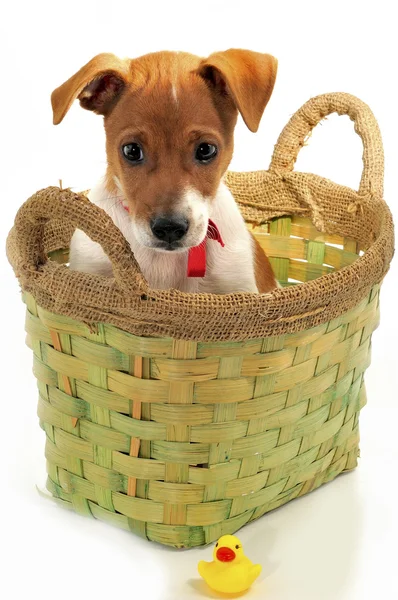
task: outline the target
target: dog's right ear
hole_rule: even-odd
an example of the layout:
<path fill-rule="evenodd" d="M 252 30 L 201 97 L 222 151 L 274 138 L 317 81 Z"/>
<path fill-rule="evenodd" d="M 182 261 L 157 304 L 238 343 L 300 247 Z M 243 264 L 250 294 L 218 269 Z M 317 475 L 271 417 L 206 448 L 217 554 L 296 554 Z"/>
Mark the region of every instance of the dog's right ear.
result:
<path fill-rule="evenodd" d="M 123 90 L 129 78 L 129 61 L 122 60 L 112 54 L 104 53 L 96 56 L 91 60 L 69 79 L 59 87 L 54 90 L 51 96 L 51 100 L 53 112 L 53 124 L 60 124 L 75 99 L 78 98 L 82 107 L 103 115 L 107 113 Z"/>

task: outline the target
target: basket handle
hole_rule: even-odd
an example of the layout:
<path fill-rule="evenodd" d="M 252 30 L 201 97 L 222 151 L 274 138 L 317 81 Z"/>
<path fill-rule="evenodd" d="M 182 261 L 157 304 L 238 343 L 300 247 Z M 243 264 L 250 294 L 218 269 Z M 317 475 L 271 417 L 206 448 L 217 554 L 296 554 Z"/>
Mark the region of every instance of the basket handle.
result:
<path fill-rule="evenodd" d="M 127 241 L 108 215 L 101 209 L 89 201 L 83 194 L 75 193 L 68 189 L 61 189 L 57 187 L 49 187 L 38 192 L 26 201 L 19 210 L 16 216 L 14 229 L 16 242 L 20 259 L 24 268 L 30 272 L 37 271 L 47 262 L 47 258 L 44 247 L 44 227 L 46 222 L 56 219 L 69 223 L 86 233 L 93 241 L 99 243 L 111 262 L 115 279 L 120 288 L 131 293 L 141 294 L 149 288 Z"/>
<path fill-rule="evenodd" d="M 363 169 L 359 189 L 359 195 L 369 195 L 379 199 L 383 198 L 384 156 L 381 135 L 377 122 L 370 108 L 363 102 L 354 96 L 346 93 L 330 93 L 315 97 L 306 102 L 291 118 L 280 135 L 274 150 L 270 166 L 270 171 L 283 173 L 292 171 L 301 147 L 312 130 L 326 116 L 336 112 L 340 115 L 348 115 L 353 122 L 356 133 L 361 137 L 363 145 Z"/>

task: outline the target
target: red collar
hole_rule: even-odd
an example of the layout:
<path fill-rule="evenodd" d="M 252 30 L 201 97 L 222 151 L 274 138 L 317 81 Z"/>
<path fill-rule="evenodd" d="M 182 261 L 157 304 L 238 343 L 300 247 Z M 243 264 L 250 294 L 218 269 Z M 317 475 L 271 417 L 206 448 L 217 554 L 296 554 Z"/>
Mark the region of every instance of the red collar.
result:
<path fill-rule="evenodd" d="M 206 237 L 202 243 L 198 246 L 190 248 L 188 255 L 187 277 L 204 277 L 206 273 L 206 253 L 207 239 L 218 241 L 223 248 L 225 245 L 218 229 L 214 222 L 209 219 L 208 227 Z"/>
<path fill-rule="evenodd" d="M 206 254 L 207 238 L 218 242 L 223 248 L 225 245 L 217 226 L 213 221 L 209 219 L 207 233 L 205 238 L 201 244 L 195 247 L 190 248 L 188 254 L 187 276 L 190 277 L 201 278 L 205 276 L 206 272 Z M 128 213 L 130 209 L 123 204 L 123 207 Z"/>

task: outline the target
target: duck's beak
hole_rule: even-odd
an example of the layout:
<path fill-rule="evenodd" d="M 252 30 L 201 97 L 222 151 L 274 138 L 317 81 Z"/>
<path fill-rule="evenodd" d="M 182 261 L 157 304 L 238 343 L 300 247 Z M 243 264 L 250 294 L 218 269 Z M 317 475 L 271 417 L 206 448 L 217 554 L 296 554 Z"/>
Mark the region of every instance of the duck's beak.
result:
<path fill-rule="evenodd" d="M 217 550 L 216 555 L 217 559 L 221 562 L 230 562 L 234 560 L 236 556 L 235 552 L 230 548 L 226 547 L 221 547 Z"/>

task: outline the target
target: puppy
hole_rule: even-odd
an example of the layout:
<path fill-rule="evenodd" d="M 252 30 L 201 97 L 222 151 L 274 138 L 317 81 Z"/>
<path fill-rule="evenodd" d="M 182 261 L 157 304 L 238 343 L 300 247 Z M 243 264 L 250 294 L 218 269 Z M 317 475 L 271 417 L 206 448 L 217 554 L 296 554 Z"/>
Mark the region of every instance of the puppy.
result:
<path fill-rule="evenodd" d="M 103 115 L 106 135 L 107 167 L 105 176 L 90 193 L 90 200 L 106 211 L 127 239 L 145 277 L 152 288 L 223 294 L 235 292 L 269 293 L 277 284 L 269 261 L 258 243 L 250 233 L 232 196 L 222 180 L 233 155 L 233 134 L 239 112 L 248 128 L 255 133 L 274 86 L 278 62 L 272 56 L 245 50 L 232 49 L 215 53 L 204 59 L 186 53 L 158 52 L 135 59 L 122 60 L 111 54 L 99 54 L 52 93 L 54 125 L 62 121 L 74 100 L 78 98 L 82 107 Z M 99 245 L 93 242 L 81 231 L 75 231 L 70 248 L 70 269 L 112 276 L 111 264 Z"/>

